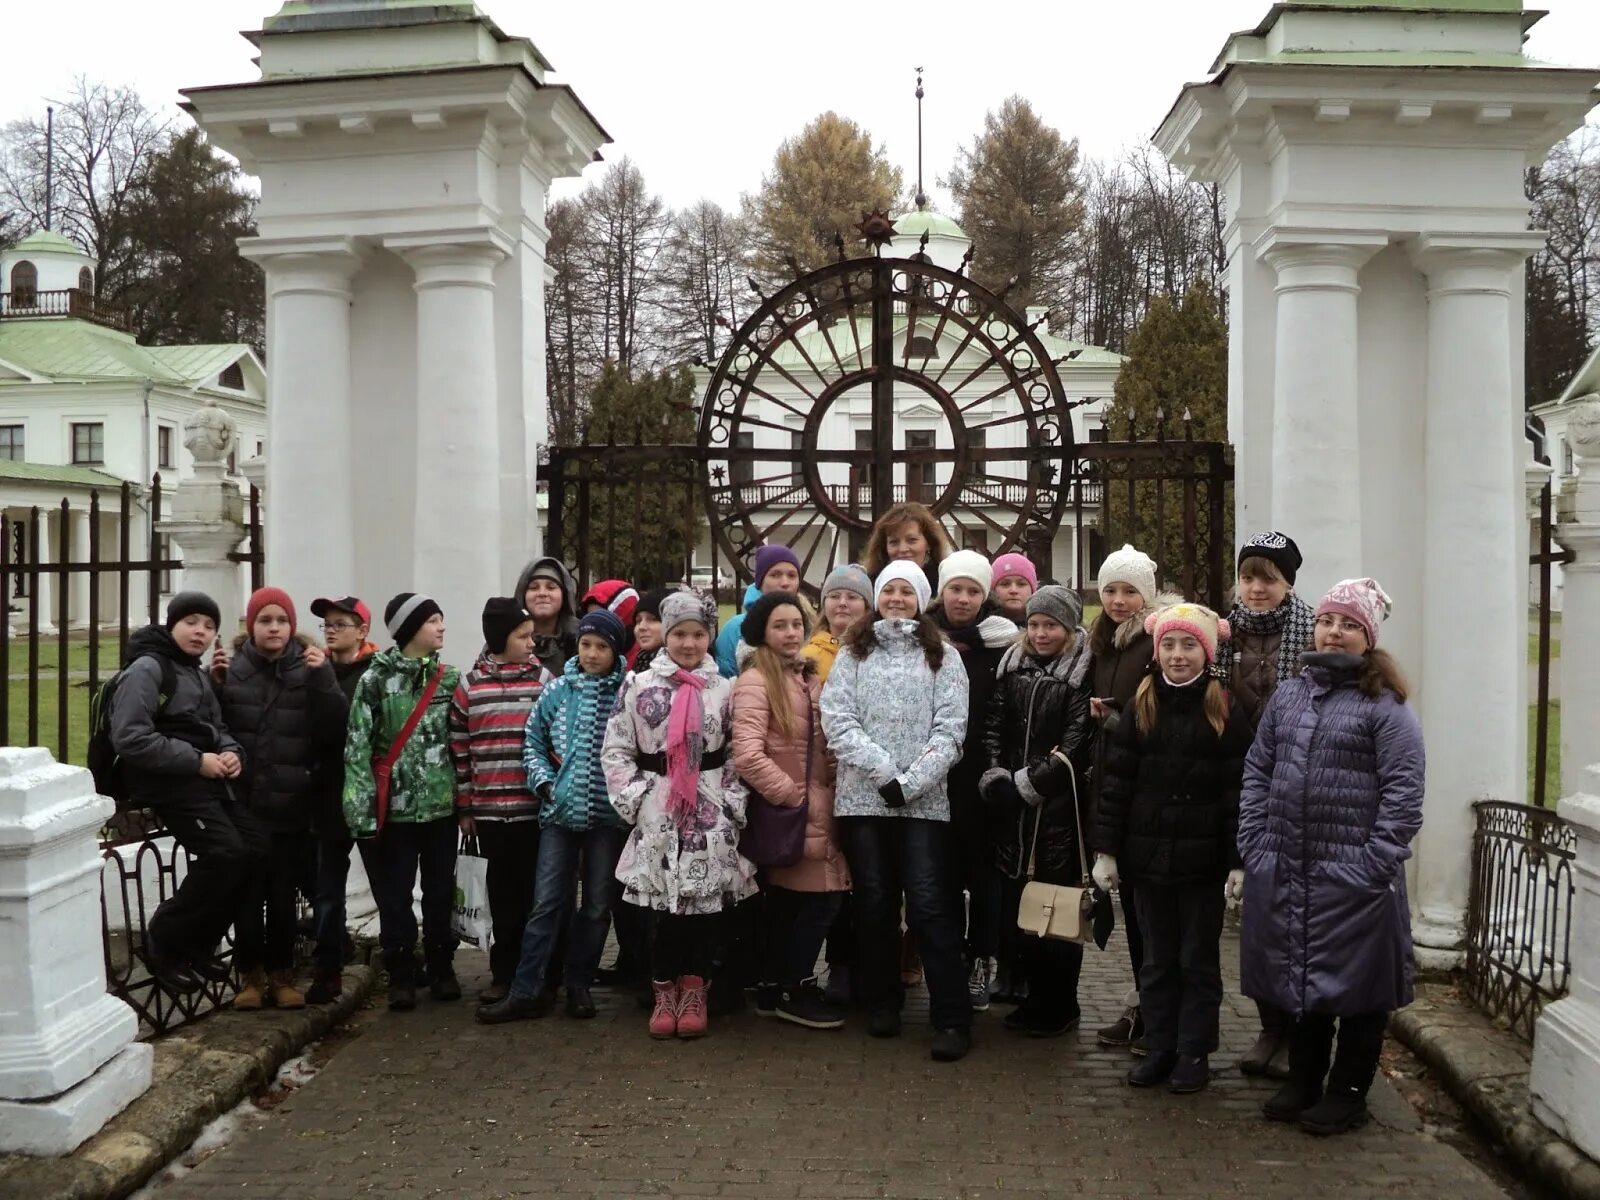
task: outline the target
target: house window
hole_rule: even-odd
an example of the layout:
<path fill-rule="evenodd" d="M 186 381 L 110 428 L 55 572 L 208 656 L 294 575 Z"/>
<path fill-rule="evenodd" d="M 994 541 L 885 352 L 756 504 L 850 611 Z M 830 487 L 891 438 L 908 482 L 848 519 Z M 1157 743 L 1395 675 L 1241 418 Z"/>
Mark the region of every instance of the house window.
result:
<path fill-rule="evenodd" d="M 730 482 L 735 485 L 748 485 L 754 477 L 754 462 L 748 459 L 736 459 L 730 463 Z M 755 434 L 750 431 L 736 432 L 733 449 L 752 451 L 755 447 Z"/>
<path fill-rule="evenodd" d="M 1097 426 L 1088 428 L 1087 433 L 1088 441 L 1092 443 L 1103 443 L 1107 441 L 1107 430 L 1103 427 Z"/>
<path fill-rule="evenodd" d="M 17 424 L 0 426 L 0 459 L 12 461 L 25 461 L 25 426 Z"/>
<path fill-rule="evenodd" d="M 220 387 L 236 390 L 244 390 L 244 382 L 241 364 L 235 362 L 224 369 L 218 376 L 218 383 Z"/>
<path fill-rule="evenodd" d="M 989 469 L 989 460 L 974 457 L 969 459 L 966 476 L 969 482 L 978 483 Z M 966 434 L 969 451 L 984 451 L 987 447 L 987 429 L 968 429 Z"/>
<path fill-rule="evenodd" d="M 78 289 L 86 295 L 94 295 L 94 278 L 91 270 L 86 266 L 81 268 L 78 277 Z"/>
<path fill-rule="evenodd" d="M 925 503 L 936 485 L 936 463 L 931 460 L 918 463 L 908 463 L 906 500 Z M 931 430 L 907 430 L 904 438 L 907 451 L 932 450 L 935 446 L 935 432 Z"/>
<path fill-rule="evenodd" d="M 790 430 L 791 473 L 790 478 L 790 484 L 794 487 L 800 487 L 804 485 L 804 468 L 803 464 L 804 434 L 803 430 Z"/>
<path fill-rule="evenodd" d="M 71 428 L 72 452 L 72 463 L 98 465 L 104 463 L 104 427 L 102 423 L 72 423 Z"/>
<path fill-rule="evenodd" d="M 255 442 L 255 457 L 259 458 L 263 456 L 264 452 L 264 439 L 257 439 Z"/>
<path fill-rule="evenodd" d="M 37 303 L 38 276 L 36 266 L 30 261 L 24 260 L 16 263 L 12 270 L 10 287 L 12 306 L 20 308 L 34 307 Z"/>
<path fill-rule="evenodd" d="M 237 449 L 231 449 L 228 454 L 226 464 L 226 473 L 231 476 L 237 475 Z"/>
<path fill-rule="evenodd" d="M 1572 476 L 1575 472 L 1574 452 L 1570 443 L 1562 438 L 1559 451 L 1560 467 L 1560 474 L 1564 477 Z"/>
<path fill-rule="evenodd" d="M 172 426 L 164 425 L 158 425 L 157 434 L 157 459 L 158 467 L 163 470 L 170 470 L 176 467 L 174 446 L 176 430 Z"/>

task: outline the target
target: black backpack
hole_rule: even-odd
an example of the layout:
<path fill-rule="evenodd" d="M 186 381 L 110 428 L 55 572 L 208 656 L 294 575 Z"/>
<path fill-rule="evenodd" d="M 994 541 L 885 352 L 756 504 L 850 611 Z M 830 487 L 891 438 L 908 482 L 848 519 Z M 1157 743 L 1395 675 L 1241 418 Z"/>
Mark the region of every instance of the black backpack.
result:
<path fill-rule="evenodd" d="M 132 664 L 117 672 L 100 687 L 91 701 L 90 712 L 90 736 L 87 752 L 87 765 L 92 774 L 97 792 L 113 799 L 119 811 L 128 807 L 130 802 L 128 783 L 121 759 L 113 747 L 111 732 L 111 716 L 115 690 Z M 161 674 L 157 713 L 163 711 L 174 695 L 177 685 L 176 666 L 166 655 L 156 655 Z"/>

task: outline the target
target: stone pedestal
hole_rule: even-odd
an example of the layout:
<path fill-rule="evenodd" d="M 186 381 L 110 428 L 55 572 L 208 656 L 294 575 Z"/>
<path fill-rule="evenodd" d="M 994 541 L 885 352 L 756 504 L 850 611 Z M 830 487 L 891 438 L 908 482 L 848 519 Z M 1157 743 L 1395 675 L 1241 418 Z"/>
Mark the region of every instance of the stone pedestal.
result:
<path fill-rule="evenodd" d="M 100 871 L 97 832 L 113 811 L 112 801 L 95 794 L 91 777 L 85 769 L 55 763 L 49 752 L 40 748 L 0 748 L 0 961 L 6 964 L 5 984 L 0 989 L 0 1150 L 57 1155 L 72 1150 L 149 1086 L 153 1059 L 149 1045 L 135 1042 L 139 1027 L 133 1010 L 107 993 L 99 907 Z"/>
<path fill-rule="evenodd" d="M 243 610 L 239 565 L 229 558 L 245 538 L 244 502 L 238 487 L 224 472 L 225 457 L 236 441 L 236 427 L 232 418 L 212 402 L 191 413 L 184 423 L 185 444 L 194 459 L 194 476 L 179 483 L 173 494 L 169 518 L 158 522 L 157 531 L 175 542 L 183 563 L 183 589 L 208 593 L 217 603 L 220 614 L 218 637 L 227 645 L 239 628 Z"/>
<path fill-rule="evenodd" d="M 1537 1118 L 1591 1157 L 1600 1157 L 1600 1006 L 1600 766 L 1588 767 L 1581 790 L 1561 800 L 1559 814 L 1574 824 L 1579 839 L 1573 873 L 1575 896 L 1572 914 L 1569 995 L 1544 1009 L 1536 1028 L 1530 1083 L 1532 1106 Z"/>

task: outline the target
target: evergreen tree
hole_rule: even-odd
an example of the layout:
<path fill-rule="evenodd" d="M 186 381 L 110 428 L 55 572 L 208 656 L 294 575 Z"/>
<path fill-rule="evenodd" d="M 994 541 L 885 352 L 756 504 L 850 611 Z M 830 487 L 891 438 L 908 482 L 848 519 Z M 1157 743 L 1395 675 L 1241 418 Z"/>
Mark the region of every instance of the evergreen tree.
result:
<path fill-rule="evenodd" d="M 783 142 L 757 196 L 748 200 L 754 245 L 752 265 L 768 281 L 788 281 L 792 276 L 784 257 L 791 254 L 805 272 L 835 260 L 835 235 L 842 236 L 851 253 L 859 250 L 855 228 L 865 211 L 890 209 L 902 189 L 902 172 L 890 163 L 882 146 L 874 147 L 869 133 L 854 122 L 829 110 L 810 122 L 800 134 Z"/>
<path fill-rule="evenodd" d="M 1525 407 L 1531 407 L 1556 399 L 1584 364 L 1589 354 L 1589 335 L 1583 318 L 1561 278 L 1542 256 L 1532 259 L 1527 266 L 1525 312 Z"/>
<path fill-rule="evenodd" d="M 1020 311 L 1033 304 L 1055 306 L 1066 294 L 1074 241 L 1086 214 L 1077 175 L 1078 144 L 1044 123 L 1026 99 L 1015 95 L 986 115 L 984 130 L 960 151 L 946 182 L 959 205 L 961 223 L 973 242 L 973 277 L 996 291 L 1015 278 L 1009 299 Z"/>
<path fill-rule="evenodd" d="M 1163 581 L 1193 594 L 1205 584 L 1204 563 L 1184 533 L 1185 486 L 1179 477 L 1185 470 L 1199 470 L 1200 460 L 1184 451 L 1184 441 L 1226 441 L 1228 353 L 1227 332 L 1219 314 L 1216 296 L 1207 282 L 1194 284 L 1177 304 L 1168 296 L 1156 296 L 1127 346 L 1127 360 L 1119 375 L 1106 419 L 1110 439 L 1164 440 L 1171 449 L 1167 457 L 1142 467 L 1132 460 L 1111 464 L 1105 477 L 1108 544 L 1131 541 L 1156 559 Z M 1224 560 L 1232 554 L 1232 502 L 1223 504 L 1224 528 L 1211 530 L 1204 487 L 1196 486 L 1196 537 L 1207 543 L 1220 536 Z M 1131 507 L 1126 486 L 1115 482 L 1129 469 L 1144 480 L 1136 484 Z M 1193 560 L 1194 576 L 1188 577 L 1184 568 Z M 1162 483 L 1147 477 L 1154 472 L 1164 477 Z"/>

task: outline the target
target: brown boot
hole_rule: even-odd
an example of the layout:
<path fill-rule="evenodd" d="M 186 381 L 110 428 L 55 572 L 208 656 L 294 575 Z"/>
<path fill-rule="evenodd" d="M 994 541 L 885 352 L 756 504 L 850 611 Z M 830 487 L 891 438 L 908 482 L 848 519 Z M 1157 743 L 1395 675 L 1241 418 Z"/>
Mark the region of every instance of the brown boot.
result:
<path fill-rule="evenodd" d="M 239 988 L 231 1004 L 236 1011 L 257 1011 L 263 1007 L 267 983 L 265 971 L 259 969 L 253 969 L 242 973 Z"/>
<path fill-rule="evenodd" d="M 305 1007 L 306 1003 L 305 995 L 293 985 L 293 972 L 289 970 L 273 971 L 270 980 L 270 997 L 273 1004 L 279 1009 L 300 1009 Z"/>

